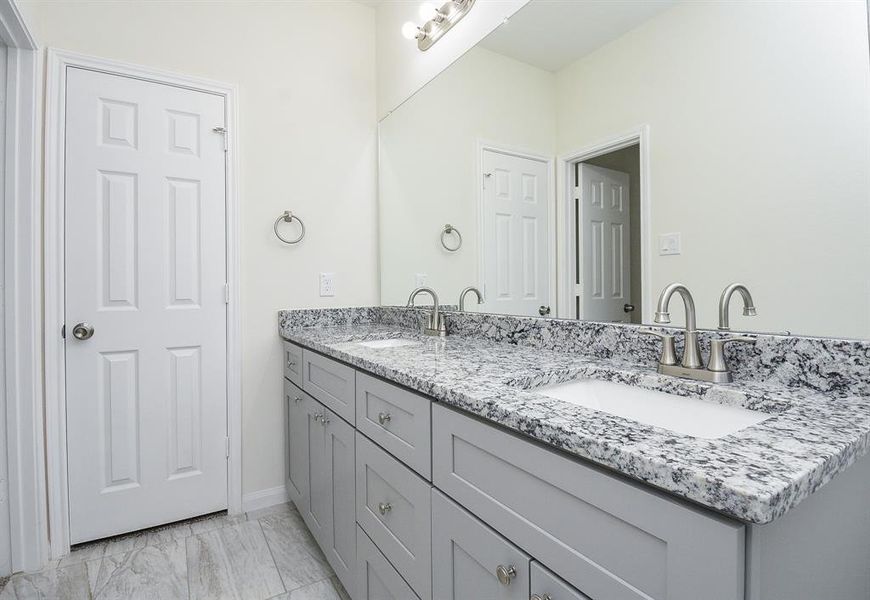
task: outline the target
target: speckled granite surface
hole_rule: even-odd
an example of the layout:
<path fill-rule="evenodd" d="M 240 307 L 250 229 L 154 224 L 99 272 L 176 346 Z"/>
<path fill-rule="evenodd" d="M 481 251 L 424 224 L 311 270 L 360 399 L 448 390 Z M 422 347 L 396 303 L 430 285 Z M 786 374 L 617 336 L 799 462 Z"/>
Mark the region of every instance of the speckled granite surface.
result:
<path fill-rule="evenodd" d="M 633 326 L 462 313 L 446 313 L 449 336 L 442 341 L 418 334 L 424 311 L 399 308 L 281 311 L 279 318 L 281 335 L 291 340 L 561 449 L 745 521 L 762 524 L 777 519 L 864 454 L 870 442 L 870 342 L 760 335 L 756 346 L 739 346 L 728 354 L 737 382 L 726 385 L 714 385 L 659 375 L 655 371 L 657 340 L 639 334 Z M 603 379 L 769 412 L 769 420 L 716 440 L 694 438 L 560 401 L 535 392 L 537 386 L 582 377 Z M 362 347 L 360 341 L 391 337 L 415 339 L 419 345 L 378 349 Z"/>

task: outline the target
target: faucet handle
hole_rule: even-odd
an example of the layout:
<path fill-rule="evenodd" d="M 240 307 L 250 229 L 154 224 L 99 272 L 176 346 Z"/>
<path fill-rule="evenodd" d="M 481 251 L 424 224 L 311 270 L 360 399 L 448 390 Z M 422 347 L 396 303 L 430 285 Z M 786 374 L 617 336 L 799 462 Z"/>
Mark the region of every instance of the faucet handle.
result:
<path fill-rule="evenodd" d="M 739 335 L 735 335 L 711 340 L 710 356 L 707 368 L 709 371 L 720 372 L 727 372 L 729 369 L 725 358 L 724 349 L 725 345 L 732 342 L 755 344 L 757 340 L 755 336 Z"/>
<path fill-rule="evenodd" d="M 676 365 L 677 363 L 674 335 L 660 332 L 650 328 L 641 328 L 637 331 L 642 334 L 658 337 L 662 340 L 662 349 L 658 364 L 665 365 Z"/>

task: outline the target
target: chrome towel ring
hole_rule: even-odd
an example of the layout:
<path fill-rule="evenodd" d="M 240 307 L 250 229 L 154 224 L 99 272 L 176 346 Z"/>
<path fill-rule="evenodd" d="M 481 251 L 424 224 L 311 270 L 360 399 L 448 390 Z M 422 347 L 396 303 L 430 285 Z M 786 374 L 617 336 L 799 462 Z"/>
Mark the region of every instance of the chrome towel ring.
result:
<path fill-rule="evenodd" d="M 275 222 L 273 228 L 275 235 L 283 242 L 290 245 L 298 243 L 305 237 L 305 226 L 302 220 L 297 216 L 293 215 L 291 211 L 285 211 Z M 281 222 L 291 223 L 294 220 L 298 222 L 301 230 L 299 235 L 296 239 L 288 240 L 279 233 L 278 227 Z"/>
<path fill-rule="evenodd" d="M 463 240 L 462 241 L 462 236 L 458 229 L 447 223 L 441 233 L 440 240 L 443 247 L 449 252 L 456 252 L 461 248 Z M 453 234 L 456 235 L 458 239 L 454 247 L 449 246 L 446 240 L 446 236 Z"/>

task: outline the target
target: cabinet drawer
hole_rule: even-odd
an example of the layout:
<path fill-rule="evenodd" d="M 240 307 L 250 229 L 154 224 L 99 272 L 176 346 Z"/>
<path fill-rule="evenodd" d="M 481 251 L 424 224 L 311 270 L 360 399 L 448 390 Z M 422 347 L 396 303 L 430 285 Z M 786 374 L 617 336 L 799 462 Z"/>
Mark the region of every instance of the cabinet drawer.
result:
<path fill-rule="evenodd" d="M 284 377 L 291 381 L 297 386 L 302 387 L 303 385 L 302 373 L 303 365 L 303 351 L 301 347 L 288 341 L 283 341 L 284 353 Z"/>
<path fill-rule="evenodd" d="M 354 370 L 350 367 L 309 350 L 303 350 L 303 389 L 345 420 L 353 424 L 355 420 L 355 381 Z"/>
<path fill-rule="evenodd" d="M 424 397 L 377 379 L 363 373 L 356 372 L 356 424 L 358 429 L 426 479 L 431 479 L 431 420 L 430 415 L 431 401 Z"/>
<path fill-rule="evenodd" d="M 358 600 L 418 600 L 417 596 L 361 528 L 357 527 L 357 591 L 354 597 Z"/>
<path fill-rule="evenodd" d="M 431 599 L 431 486 L 410 470 L 358 432 L 356 438 L 357 479 L 356 484 L 356 511 L 358 523 L 419 596 L 426 600 Z"/>
<path fill-rule="evenodd" d="M 436 486 L 589 596 L 611 600 L 696 600 L 701 589 L 705 600 L 742 600 L 744 581 L 744 529 L 741 524 L 689 506 L 631 482 L 436 404 L 433 408 L 433 480 Z"/>
<path fill-rule="evenodd" d="M 536 561 L 532 561 L 530 571 L 531 591 L 530 600 L 545 600 L 549 598 L 553 600 L 591 600 L 589 597 L 576 590 L 565 582 L 556 576 Z"/>
<path fill-rule="evenodd" d="M 503 600 L 526 600 L 529 596 L 529 571 L 530 557 L 434 488 L 432 494 L 433 546 L 433 597 L 438 600 L 494 599 Z"/>

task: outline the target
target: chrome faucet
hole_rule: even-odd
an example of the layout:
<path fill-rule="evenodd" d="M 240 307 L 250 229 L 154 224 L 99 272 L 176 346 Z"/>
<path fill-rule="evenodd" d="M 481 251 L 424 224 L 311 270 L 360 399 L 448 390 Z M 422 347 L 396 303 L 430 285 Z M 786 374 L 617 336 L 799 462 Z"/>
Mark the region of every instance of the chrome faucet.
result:
<path fill-rule="evenodd" d="M 681 366 L 687 369 L 699 369 L 703 368 L 696 324 L 696 312 L 693 297 L 685 285 L 678 283 L 672 283 L 663 290 L 659 298 L 654 321 L 658 324 L 667 324 L 671 322 L 668 308 L 670 300 L 674 293 L 679 293 L 683 301 L 685 310 L 685 344 Z"/>
<path fill-rule="evenodd" d="M 732 283 L 724 289 L 720 297 L 719 306 L 719 324 L 718 329 L 721 331 L 730 331 L 729 320 L 729 307 L 731 298 L 734 292 L 739 292 L 742 297 L 743 303 L 743 316 L 756 316 L 756 309 L 751 295 L 748 289 L 745 285 L 738 283 Z"/>
<path fill-rule="evenodd" d="M 459 300 L 459 311 L 465 311 L 465 299 L 466 295 L 470 292 L 474 292 L 477 297 L 477 304 L 482 304 L 484 301 L 483 295 L 479 289 L 473 286 L 465 287 L 460 293 Z"/>
<path fill-rule="evenodd" d="M 726 344 L 732 342 L 755 343 L 757 338 L 750 336 L 733 336 L 710 340 L 710 356 L 706 369 L 703 365 L 696 326 L 696 318 L 694 302 L 690 292 L 683 284 L 674 283 L 667 286 L 660 295 L 654 321 L 659 324 L 671 323 L 668 306 L 673 293 L 679 293 L 682 297 L 686 312 L 685 346 L 681 365 L 676 364 L 675 344 L 673 335 L 642 328 L 641 333 L 657 336 L 662 339 L 663 346 L 658 366 L 658 373 L 717 383 L 727 383 L 734 380 L 726 362 L 724 350 Z M 750 316 L 755 314 L 755 308 L 748 290 L 741 284 L 732 284 L 725 289 L 720 300 L 719 310 L 720 316 L 720 330 L 728 330 L 728 305 L 731 296 L 736 290 L 742 295 L 744 302 L 744 314 Z"/>
<path fill-rule="evenodd" d="M 409 297 L 406 307 L 413 307 L 416 296 L 422 293 L 428 293 L 433 298 L 433 309 L 428 317 L 427 322 L 422 331 L 426 335 L 443 337 L 446 336 L 446 327 L 444 318 L 440 311 L 440 307 L 438 297 L 436 293 L 432 288 L 426 287 L 419 287 L 414 290 Z"/>

